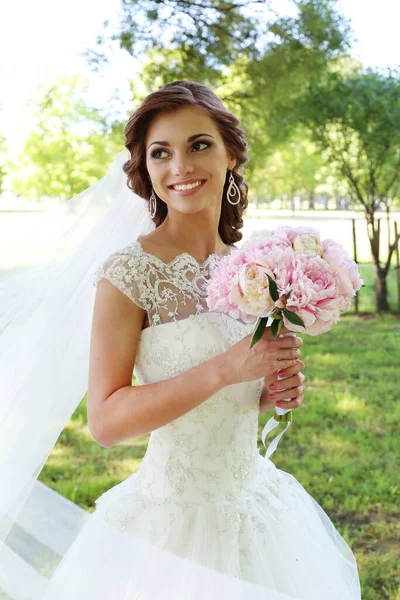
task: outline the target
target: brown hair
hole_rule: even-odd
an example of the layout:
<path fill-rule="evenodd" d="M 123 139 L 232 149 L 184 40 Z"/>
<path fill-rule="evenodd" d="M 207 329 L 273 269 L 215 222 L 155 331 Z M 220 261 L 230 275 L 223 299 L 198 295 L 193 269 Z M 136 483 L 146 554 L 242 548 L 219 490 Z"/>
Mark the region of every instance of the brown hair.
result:
<path fill-rule="evenodd" d="M 222 240 L 226 244 L 232 244 L 242 239 L 242 234 L 239 230 L 243 225 L 242 215 L 248 204 L 247 192 L 248 187 L 239 171 L 240 167 L 248 160 L 247 153 L 247 143 L 242 129 L 237 118 L 225 108 L 220 99 L 207 87 L 199 82 L 182 80 L 173 82 L 165 85 L 157 91 L 148 95 L 130 118 L 125 128 L 125 147 L 129 150 L 131 157 L 122 167 L 128 178 L 128 187 L 141 197 L 149 201 L 152 187 L 146 166 L 145 140 L 150 123 L 155 116 L 161 113 L 171 112 L 188 105 L 202 108 L 216 124 L 226 146 L 235 156 L 236 164 L 232 172 L 236 185 L 240 188 L 241 199 L 238 204 L 232 205 L 227 202 L 228 173 L 224 186 L 221 212 L 218 230 Z M 157 228 L 163 222 L 166 217 L 168 210 L 166 203 L 157 196 L 157 208 L 153 220 Z"/>

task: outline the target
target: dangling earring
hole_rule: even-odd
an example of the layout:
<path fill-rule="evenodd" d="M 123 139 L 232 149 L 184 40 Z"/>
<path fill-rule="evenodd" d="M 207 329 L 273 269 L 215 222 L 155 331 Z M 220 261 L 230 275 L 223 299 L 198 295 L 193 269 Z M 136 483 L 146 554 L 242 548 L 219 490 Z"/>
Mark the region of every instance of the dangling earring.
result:
<path fill-rule="evenodd" d="M 235 181 L 233 176 L 232 171 L 230 171 L 229 184 L 227 192 L 227 198 L 228 202 L 232 205 L 236 205 L 240 202 L 241 196 L 240 191 Z M 233 202 L 230 198 L 235 196 L 236 194 L 238 197 L 237 201 Z"/>
<path fill-rule="evenodd" d="M 152 192 L 150 198 L 149 203 L 150 215 L 153 219 L 156 213 L 157 203 L 157 199 L 154 193 L 154 191 L 152 188 Z M 152 203 L 154 203 L 154 210 L 152 207 Z"/>

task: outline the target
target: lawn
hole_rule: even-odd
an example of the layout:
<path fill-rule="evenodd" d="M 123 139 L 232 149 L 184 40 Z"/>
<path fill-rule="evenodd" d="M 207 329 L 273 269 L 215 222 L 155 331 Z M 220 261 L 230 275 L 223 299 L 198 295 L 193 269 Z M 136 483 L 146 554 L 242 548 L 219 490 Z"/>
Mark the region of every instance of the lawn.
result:
<path fill-rule="evenodd" d="M 294 412 L 294 424 L 284 437 L 272 458 L 278 467 L 293 474 L 329 515 L 335 525 L 354 551 L 359 566 L 363 600 L 400 600 L 400 468 L 399 461 L 400 441 L 398 424 L 400 420 L 400 320 L 393 315 L 356 315 L 346 314 L 330 332 L 319 337 L 304 336 L 302 356 L 306 365 L 307 387 L 304 404 Z M 109 449 L 100 448 L 92 439 L 86 423 L 86 401 L 84 398 L 61 435 L 40 475 L 42 481 L 89 511 L 94 511 L 94 500 L 108 489 L 136 471 L 146 451 L 149 435 L 136 438 Z M 368 286 L 360 291 L 364 296 L 360 307 L 363 311 L 372 308 L 370 275 L 366 266 L 362 274 Z M 270 417 L 270 412 L 259 417 L 259 432 Z M 394 301 L 394 276 L 391 281 L 392 301 Z M 259 440 L 260 451 L 264 456 L 265 448 Z"/>

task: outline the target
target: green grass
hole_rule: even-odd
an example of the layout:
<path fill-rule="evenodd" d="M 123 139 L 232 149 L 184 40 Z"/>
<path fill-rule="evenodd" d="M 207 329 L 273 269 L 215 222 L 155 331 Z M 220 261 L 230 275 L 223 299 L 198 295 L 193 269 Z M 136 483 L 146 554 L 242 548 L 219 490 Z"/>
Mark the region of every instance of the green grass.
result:
<path fill-rule="evenodd" d="M 359 263 L 359 269 L 360 275 L 364 280 L 365 287 L 361 288 L 358 294 L 359 300 L 359 312 L 375 312 L 375 280 L 372 265 L 369 263 Z M 398 308 L 397 286 L 396 271 L 394 267 L 394 261 L 393 259 L 391 270 L 390 268 L 387 280 L 388 292 L 388 299 L 390 310 L 393 312 L 397 312 Z"/>
<path fill-rule="evenodd" d="M 400 321 L 393 315 L 375 316 L 371 315 L 357 316 L 347 315 L 328 333 L 318 337 L 302 336 L 305 342 L 302 351 L 307 379 L 305 402 L 294 413 L 294 423 L 273 456 L 276 465 L 294 476 L 324 509 L 354 552 L 359 566 L 363 600 L 400 600 L 400 501 L 399 451 L 400 391 Z M 109 449 L 100 448 L 92 439 L 86 423 L 86 405 L 84 399 L 63 431 L 40 476 L 43 482 L 90 511 L 94 511 L 94 501 L 105 491 L 136 471 L 146 451 L 149 435 L 136 438 Z M 260 433 L 271 412 L 259 417 Z M 260 440 L 260 449 L 264 456 L 265 449 Z"/>
<path fill-rule="evenodd" d="M 328 333 L 319 337 L 302 336 L 305 342 L 302 351 L 307 379 L 305 402 L 294 414 L 294 423 L 273 458 L 278 467 L 293 474 L 325 510 L 339 531 L 350 545 L 358 562 L 363 591 L 362 600 L 399 600 L 400 596 L 400 504 L 399 431 L 400 409 L 399 397 L 400 385 L 400 321 L 393 316 L 371 317 L 346 316 Z M 268 418 L 268 414 L 260 416 L 260 430 Z"/>

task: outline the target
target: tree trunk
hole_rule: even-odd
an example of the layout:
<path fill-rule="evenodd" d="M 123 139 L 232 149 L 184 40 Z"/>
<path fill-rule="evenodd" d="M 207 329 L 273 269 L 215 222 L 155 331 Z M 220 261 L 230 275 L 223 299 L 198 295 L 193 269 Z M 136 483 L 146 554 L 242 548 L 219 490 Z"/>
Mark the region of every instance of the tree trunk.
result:
<path fill-rule="evenodd" d="M 314 210 L 315 208 L 315 194 L 313 191 L 309 193 L 309 198 L 308 200 L 309 204 L 309 208 L 310 210 Z"/>
<path fill-rule="evenodd" d="M 387 283 L 387 270 L 382 268 L 380 258 L 380 220 L 375 218 L 374 209 L 370 209 L 366 214 L 367 222 L 368 236 L 370 244 L 372 261 L 375 277 L 375 288 L 376 310 L 380 312 L 390 311 L 389 310 Z"/>
<path fill-rule="evenodd" d="M 376 273 L 376 287 L 375 291 L 376 295 L 376 307 L 379 312 L 385 312 L 389 311 L 388 297 L 387 282 L 387 278 L 384 273 L 380 272 L 381 273 Z"/>

